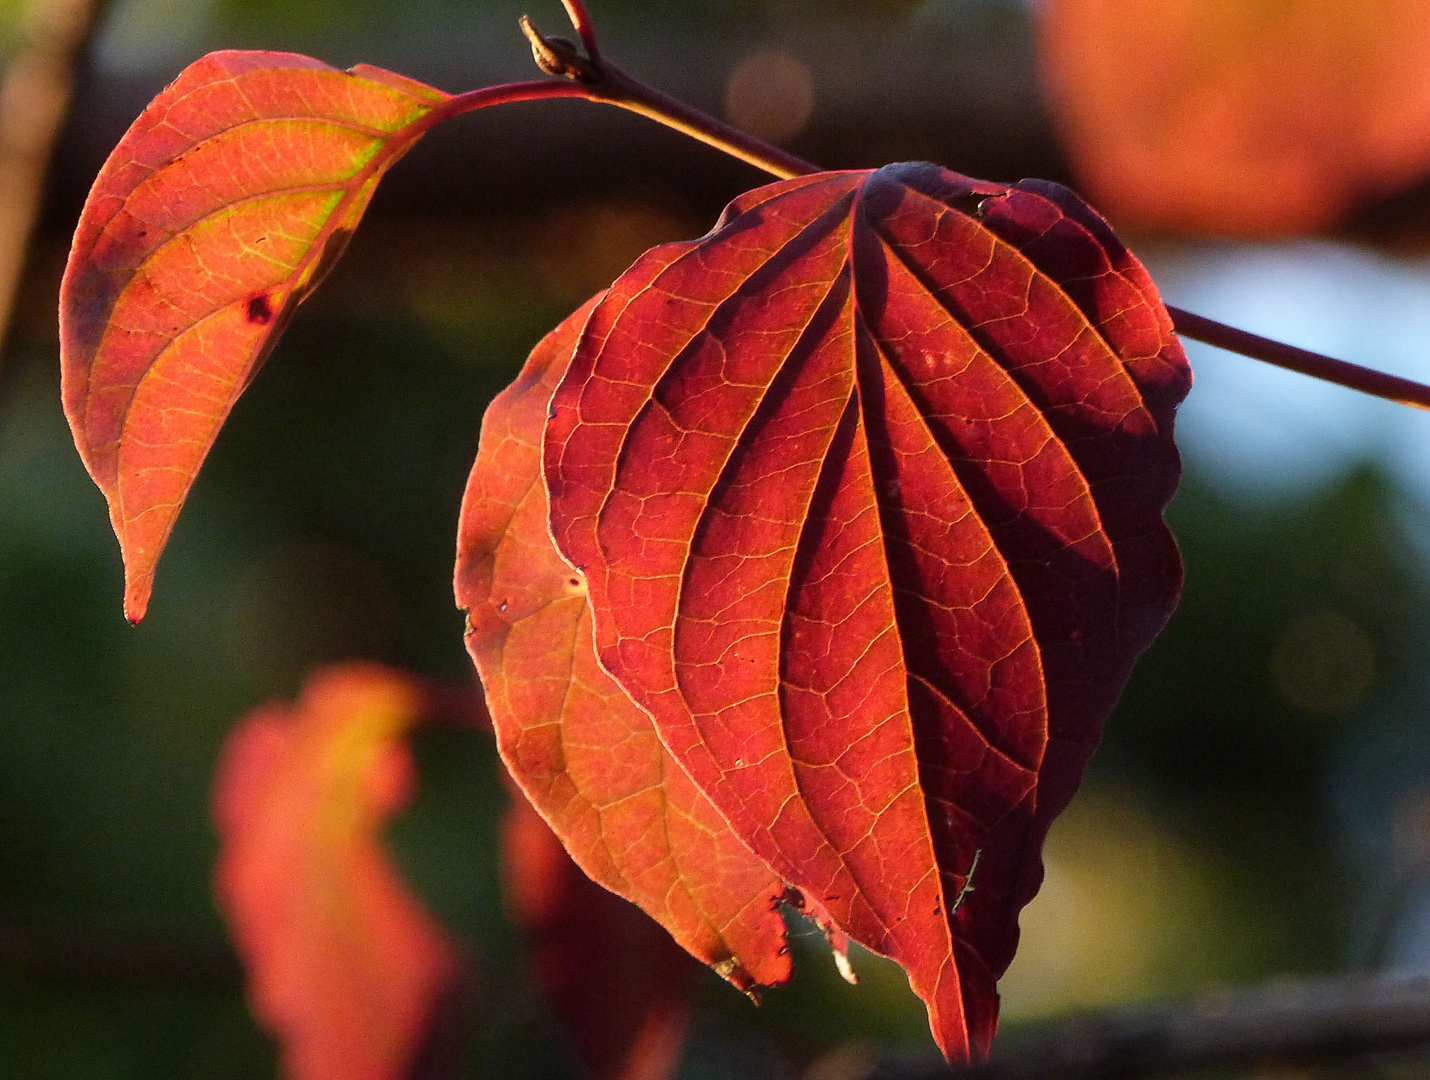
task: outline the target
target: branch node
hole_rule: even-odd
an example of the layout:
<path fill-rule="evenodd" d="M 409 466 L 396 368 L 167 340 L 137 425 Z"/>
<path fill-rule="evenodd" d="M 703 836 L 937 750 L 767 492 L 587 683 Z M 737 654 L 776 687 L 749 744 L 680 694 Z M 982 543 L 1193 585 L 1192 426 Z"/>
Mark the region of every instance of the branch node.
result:
<path fill-rule="evenodd" d="M 573 42 L 561 37 L 547 37 L 537 30 L 529 18 L 523 14 L 520 20 L 521 29 L 530 43 L 534 60 L 539 68 L 547 74 L 589 84 L 600 82 L 602 77 L 599 68 L 588 57 L 584 56 Z"/>

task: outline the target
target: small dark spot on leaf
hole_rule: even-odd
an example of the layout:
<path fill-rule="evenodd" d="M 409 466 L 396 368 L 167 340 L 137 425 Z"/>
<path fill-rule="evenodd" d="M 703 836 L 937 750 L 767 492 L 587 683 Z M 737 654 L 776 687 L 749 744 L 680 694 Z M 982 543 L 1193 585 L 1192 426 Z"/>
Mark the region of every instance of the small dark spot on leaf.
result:
<path fill-rule="evenodd" d="M 273 312 L 267 294 L 258 294 L 247 301 L 245 313 L 247 320 L 251 323 L 259 325 L 266 325 L 273 320 Z"/>

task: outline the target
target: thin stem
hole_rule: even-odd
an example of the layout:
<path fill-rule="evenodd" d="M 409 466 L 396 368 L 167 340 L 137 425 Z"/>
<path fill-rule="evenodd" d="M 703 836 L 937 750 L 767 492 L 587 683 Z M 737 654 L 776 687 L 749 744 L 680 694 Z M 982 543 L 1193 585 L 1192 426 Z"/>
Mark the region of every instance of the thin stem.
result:
<path fill-rule="evenodd" d="M 597 65 L 601 65 L 601 54 L 593 23 L 584 5 L 583 0 L 561 0 L 590 62 Z"/>
<path fill-rule="evenodd" d="M 537 63 L 545 71 L 571 80 L 571 84 L 585 91 L 568 95 L 618 107 L 643 115 L 783 179 L 820 172 L 821 168 L 687 105 L 627 75 L 592 47 L 595 41 L 594 29 L 579 0 L 563 0 L 582 38 L 587 55 L 577 55 L 567 42 L 542 35 L 525 16 L 520 23 L 531 44 Z"/>
<path fill-rule="evenodd" d="M 601 66 L 606 78 L 594 88 L 602 95 L 596 99 L 648 117 L 759 168 L 783 180 L 824 171 L 820 167 L 714 118 L 636 80 L 606 60 Z"/>
<path fill-rule="evenodd" d="M 428 116 L 433 124 L 469 112 L 490 106 L 545 99 L 592 99 L 589 88 L 574 82 L 543 80 L 533 80 L 482 88 L 456 95 L 434 109 Z"/>
<path fill-rule="evenodd" d="M 1179 334 L 1280 367 L 1405 405 L 1430 410 L 1430 386 L 1296 347 L 1223 324 L 1214 320 L 1168 305 L 1167 309 Z"/>

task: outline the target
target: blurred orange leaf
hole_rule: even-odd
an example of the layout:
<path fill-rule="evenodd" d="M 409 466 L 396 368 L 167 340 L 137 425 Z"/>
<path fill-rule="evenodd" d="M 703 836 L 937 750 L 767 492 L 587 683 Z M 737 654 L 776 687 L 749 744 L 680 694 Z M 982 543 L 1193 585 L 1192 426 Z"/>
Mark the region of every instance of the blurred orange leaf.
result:
<path fill-rule="evenodd" d="M 410 797 L 414 768 L 401 735 L 426 711 L 422 695 L 412 680 L 374 664 L 349 664 L 312 676 L 296 706 L 270 705 L 256 710 L 234 729 L 221 756 L 213 806 L 223 846 L 215 877 L 217 892 L 249 974 L 250 1000 L 260 1021 L 279 1039 L 289 1080 L 404 1080 L 413 1074 L 444 1011 L 459 990 L 461 969 L 457 947 L 401 882 L 379 844 L 380 828 Z"/>
<path fill-rule="evenodd" d="M 503 823 L 502 842 L 508 909 L 526 938 L 528 961 L 535 981 L 570 1039 L 573 1049 L 594 1080 L 666 1080 L 676 1069 L 690 1016 L 690 976 L 697 970 L 692 960 L 661 927 L 639 909 L 593 882 L 573 863 L 556 836 L 521 793 L 516 793 Z"/>
<path fill-rule="evenodd" d="M 1414 0 L 1049 0 L 1039 7 L 1041 60 L 1051 103 L 1085 192 L 1110 215 L 1141 226 L 1231 234 L 1286 234 L 1311 230 L 1331 223 L 1364 198 L 1387 194 L 1430 173 L 1430 5 Z"/>

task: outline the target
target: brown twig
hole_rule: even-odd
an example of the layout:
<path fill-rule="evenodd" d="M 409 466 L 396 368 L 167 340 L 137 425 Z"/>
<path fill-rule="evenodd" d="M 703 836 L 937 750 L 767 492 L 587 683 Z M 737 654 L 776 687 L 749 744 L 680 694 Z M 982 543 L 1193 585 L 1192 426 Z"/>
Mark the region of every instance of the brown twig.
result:
<path fill-rule="evenodd" d="M 1279 982 L 1255 989 L 1212 994 L 1155 1008 L 1117 1008 L 1077 1016 L 1045 1026 L 1036 1038 L 996 1044 L 992 1062 L 954 1072 L 939 1060 L 920 1065 L 884 1063 L 867 1080 L 1091 1080 L 1130 1080 L 1219 1066 L 1252 1066 L 1264 1063 L 1330 1063 L 1368 1056 L 1430 1048 L 1430 979 L 1352 978 Z"/>
<path fill-rule="evenodd" d="M 21 19 L 22 41 L 0 80 L 0 344 L 6 337 L 30 239 L 41 204 L 45 180 L 55 140 L 68 110 L 74 82 L 74 60 L 88 39 L 103 0 L 29 0 Z"/>
<path fill-rule="evenodd" d="M 524 15 L 520 25 L 531 43 L 536 61 L 543 71 L 575 81 L 586 92 L 576 96 L 639 113 L 783 179 L 822 171 L 819 167 L 664 94 L 631 77 L 601 55 L 593 25 L 580 0 L 563 0 L 586 53 L 580 55 L 569 41 L 545 36 Z"/>

